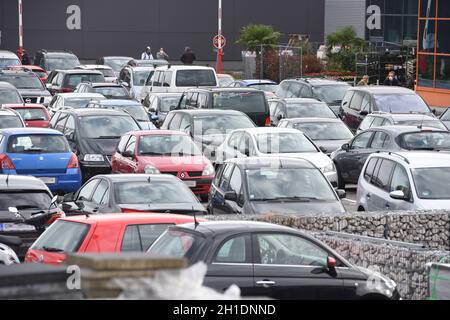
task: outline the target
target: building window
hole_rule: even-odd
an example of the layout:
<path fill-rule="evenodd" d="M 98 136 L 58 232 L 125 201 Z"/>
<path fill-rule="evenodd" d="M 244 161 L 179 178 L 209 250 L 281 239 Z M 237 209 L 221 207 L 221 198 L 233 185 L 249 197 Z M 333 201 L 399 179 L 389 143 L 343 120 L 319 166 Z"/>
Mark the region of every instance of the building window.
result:
<path fill-rule="evenodd" d="M 420 17 L 425 18 L 435 18 L 436 16 L 436 0 L 421 0 L 420 11 Z"/>
<path fill-rule="evenodd" d="M 419 55 L 418 62 L 418 85 L 424 87 L 433 87 L 434 71 L 434 59 L 435 59 L 434 55 Z"/>
<path fill-rule="evenodd" d="M 450 89 L 450 56 L 437 56 L 436 59 L 436 88 L 449 89 Z"/>

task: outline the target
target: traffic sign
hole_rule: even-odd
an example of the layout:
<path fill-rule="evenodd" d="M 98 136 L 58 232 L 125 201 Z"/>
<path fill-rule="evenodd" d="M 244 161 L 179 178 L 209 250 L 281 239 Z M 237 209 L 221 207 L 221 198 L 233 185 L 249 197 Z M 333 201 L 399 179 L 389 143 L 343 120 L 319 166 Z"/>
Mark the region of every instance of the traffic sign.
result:
<path fill-rule="evenodd" d="M 224 47 L 226 44 L 226 38 L 222 35 L 216 35 L 213 40 L 213 43 L 214 47 L 219 49 Z"/>

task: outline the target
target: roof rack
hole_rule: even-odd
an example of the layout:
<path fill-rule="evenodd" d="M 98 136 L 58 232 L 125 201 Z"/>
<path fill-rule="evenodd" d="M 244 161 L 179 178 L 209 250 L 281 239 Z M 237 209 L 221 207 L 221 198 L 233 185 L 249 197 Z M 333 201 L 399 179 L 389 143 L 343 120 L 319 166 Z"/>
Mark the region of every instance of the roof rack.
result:
<path fill-rule="evenodd" d="M 376 153 L 380 154 L 384 154 L 393 155 L 397 156 L 401 158 L 408 164 L 410 164 L 410 161 L 404 156 L 395 152 L 389 151 L 376 151 Z"/>

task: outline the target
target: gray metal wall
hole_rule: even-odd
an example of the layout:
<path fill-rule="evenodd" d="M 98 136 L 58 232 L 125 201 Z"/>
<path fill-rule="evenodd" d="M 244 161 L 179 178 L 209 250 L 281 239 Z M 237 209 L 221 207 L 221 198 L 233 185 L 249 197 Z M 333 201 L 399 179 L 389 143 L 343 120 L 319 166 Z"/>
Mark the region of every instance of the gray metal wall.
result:
<path fill-rule="evenodd" d="M 348 26 L 353 26 L 359 37 L 365 38 L 365 24 L 366 0 L 325 0 L 325 24 L 324 28 L 325 38 L 329 34 Z"/>
<path fill-rule="evenodd" d="M 123 55 L 138 56 L 147 45 L 151 45 L 154 52 L 162 46 L 172 58 L 178 58 L 187 44 L 195 50 L 198 60 L 216 60 L 212 45 L 212 39 L 217 31 L 217 0 L 57 0 L 23 0 L 25 48 L 32 52 L 40 48 L 58 49 L 63 48 L 72 50 L 81 58 L 90 59 L 105 55 Z M 323 41 L 324 31 L 324 0 L 224 0 L 223 5 L 223 27 L 227 42 L 224 59 L 229 60 L 241 60 L 240 48 L 233 43 L 238 38 L 240 29 L 248 23 L 259 23 L 273 25 L 276 30 L 286 34 L 292 33 L 311 34 L 311 41 Z M 16 51 L 18 42 L 17 29 L 17 0 L 0 0 L 0 28 L 2 35 L 0 47 Z M 73 4 L 79 5 L 81 9 L 81 30 L 68 30 L 66 26 L 66 8 Z"/>

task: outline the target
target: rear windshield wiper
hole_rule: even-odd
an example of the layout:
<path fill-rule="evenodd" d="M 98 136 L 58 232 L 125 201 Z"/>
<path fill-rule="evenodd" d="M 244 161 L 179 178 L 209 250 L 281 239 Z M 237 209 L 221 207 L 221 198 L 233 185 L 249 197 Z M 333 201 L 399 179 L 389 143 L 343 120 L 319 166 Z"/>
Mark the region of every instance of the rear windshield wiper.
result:
<path fill-rule="evenodd" d="M 162 156 L 166 154 L 154 152 L 141 152 L 140 155 L 147 155 Z"/>
<path fill-rule="evenodd" d="M 95 139 L 116 139 L 120 138 L 120 136 L 99 136 Z"/>
<path fill-rule="evenodd" d="M 64 250 L 58 248 L 46 246 L 44 246 L 43 249 L 48 252 L 64 252 Z"/>

